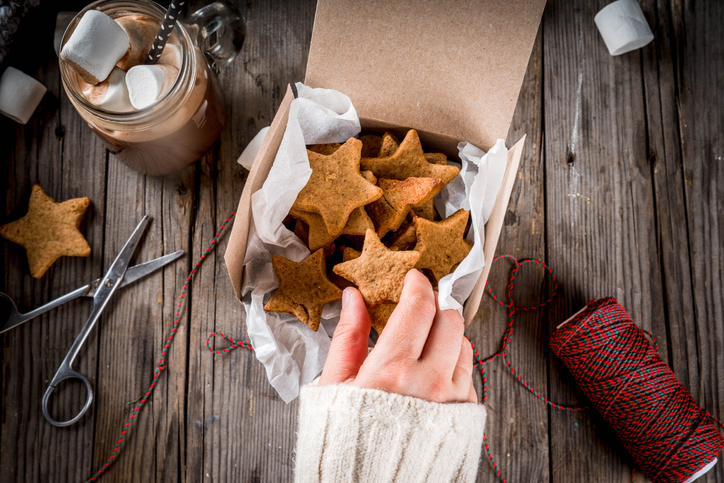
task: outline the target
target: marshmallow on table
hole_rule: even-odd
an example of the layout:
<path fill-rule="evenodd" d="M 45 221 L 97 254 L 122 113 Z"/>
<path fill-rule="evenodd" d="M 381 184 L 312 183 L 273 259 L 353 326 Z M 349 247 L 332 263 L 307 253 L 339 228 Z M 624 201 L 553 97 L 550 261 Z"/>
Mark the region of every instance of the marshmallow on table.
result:
<path fill-rule="evenodd" d="M 44 95 L 47 90 L 45 86 L 33 78 L 18 70 L 12 67 L 8 67 L 0 78 L 0 113 L 8 117 L 21 124 L 26 124 L 41 101 Z"/>
<path fill-rule="evenodd" d="M 85 82 L 92 84 L 97 84 L 106 79 L 116 64 L 126 53 L 129 47 L 129 40 L 127 35 L 120 25 L 109 16 L 97 10 L 89 10 L 82 17 L 70 38 L 63 47 L 59 58 L 69 63 Z"/>
<path fill-rule="evenodd" d="M 137 65 L 144 64 L 153 44 L 154 40 L 159 28 L 158 24 L 147 18 L 139 17 L 123 17 L 116 20 L 116 21 L 126 33 L 129 39 L 129 49 L 122 59 L 118 62 L 117 66 L 126 71 Z"/>
<path fill-rule="evenodd" d="M 106 80 L 96 85 L 86 84 L 82 90 L 86 98 L 93 104 L 109 111 L 116 112 L 126 112 L 133 111 L 134 108 L 130 101 L 125 79 L 126 73 L 116 66 Z"/>
<path fill-rule="evenodd" d="M 594 18 L 596 24 L 611 55 L 616 56 L 641 48 L 651 42 L 654 37 L 637 0 L 618 0 L 608 5 L 598 12 Z"/>
<path fill-rule="evenodd" d="M 126 83 L 128 90 L 131 104 L 137 109 L 141 109 L 152 104 L 170 89 L 174 82 L 178 74 L 178 69 L 169 65 L 157 64 L 155 65 L 139 65 L 131 68 L 126 74 Z"/>
<path fill-rule="evenodd" d="M 261 129 L 249 143 L 238 158 L 237 162 L 248 170 L 250 170 L 264 140 L 266 134 L 271 127 L 268 126 Z"/>

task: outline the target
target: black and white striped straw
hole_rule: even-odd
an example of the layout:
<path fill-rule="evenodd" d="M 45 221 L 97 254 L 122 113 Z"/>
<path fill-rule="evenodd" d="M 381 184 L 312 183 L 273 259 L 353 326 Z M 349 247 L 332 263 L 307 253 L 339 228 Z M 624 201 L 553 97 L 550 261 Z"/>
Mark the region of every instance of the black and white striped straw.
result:
<path fill-rule="evenodd" d="M 177 0 L 172 0 L 165 15 L 160 29 L 154 40 L 154 42 L 146 62 L 147 65 L 154 65 L 159 59 L 178 18 L 183 6 L 186 2 L 186 0 L 181 1 Z"/>

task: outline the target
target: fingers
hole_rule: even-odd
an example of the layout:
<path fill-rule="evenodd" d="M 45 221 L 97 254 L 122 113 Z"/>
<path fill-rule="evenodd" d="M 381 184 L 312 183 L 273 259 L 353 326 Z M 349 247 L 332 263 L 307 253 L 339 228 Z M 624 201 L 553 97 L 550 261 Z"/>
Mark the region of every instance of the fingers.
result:
<path fill-rule="evenodd" d="M 436 302 L 432 286 L 426 277 L 417 270 L 413 269 L 408 272 L 405 279 L 400 301 L 388 321 L 375 347 L 392 357 L 419 358 L 425 346 L 436 312 Z"/>
<path fill-rule="evenodd" d="M 468 397 L 467 402 L 472 403 L 477 403 L 478 401 L 477 392 L 471 379 L 471 381 L 470 388 Z"/>
<path fill-rule="evenodd" d="M 367 355 L 368 341 L 370 330 L 370 319 L 363 299 L 359 291 L 353 288 L 346 288 L 343 293 L 343 306 L 340 317 L 340 321 L 336 327 L 324 368 L 318 384 L 322 385 L 346 382 L 354 379 L 358 373 L 361 366 L 364 362 Z"/>
<path fill-rule="evenodd" d="M 424 349 L 422 353 L 421 360 L 437 367 L 449 368 L 448 376 L 452 378 L 453 372 L 455 368 L 461 352 L 461 339 L 463 339 L 464 329 L 464 323 L 462 318 L 458 312 L 454 310 L 440 310 L 438 305 L 437 294 L 435 294 L 435 302 L 437 309 L 429 335 Z"/>
<path fill-rule="evenodd" d="M 475 401 L 469 402 L 477 402 L 477 395 L 474 390 L 472 378 L 473 362 L 473 350 L 471 344 L 466 338 L 462 337 L 462 343 L 459 345 L 457 362 L 452 375 L 452 381 L 455 393 L 459 396 L 460 401 L 470 400 L 471 393 L 475 393 Z"/>

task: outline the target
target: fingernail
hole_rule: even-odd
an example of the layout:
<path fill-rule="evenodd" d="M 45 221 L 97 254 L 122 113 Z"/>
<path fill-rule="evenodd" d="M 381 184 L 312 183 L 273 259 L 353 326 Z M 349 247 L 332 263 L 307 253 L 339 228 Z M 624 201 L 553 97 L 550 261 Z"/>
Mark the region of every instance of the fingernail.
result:
<path fill-rule="evenodd" d="M 344 308 L 347 304 L 349 300 L 350 295 L 349 294 L 349 288 L 348 288 L 344 290 L 342 296 L 342 308 Z"/>

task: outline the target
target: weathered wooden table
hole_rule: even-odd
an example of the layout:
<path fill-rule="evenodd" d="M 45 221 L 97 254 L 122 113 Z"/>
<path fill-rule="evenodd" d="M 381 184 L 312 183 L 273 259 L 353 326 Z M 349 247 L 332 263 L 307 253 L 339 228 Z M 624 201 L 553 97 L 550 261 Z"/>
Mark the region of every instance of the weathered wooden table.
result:
<path fill-rule="evenodd" d="M 546 311 L 521 315 L 512 346 L 512 359 L 531 385 L 558 403 L 576 404 L 582 397 L 546 346 L 550 330 L 590 299 L 610 295 L 617 297 L 641 326 L 654 332 L 662 354 L 699 403 L 719 417 L 724 416 L 724 33 L 724 3 L 711 1 L 641 0 L 657 39 L 643 50 L 611 58 L 593 24 L 593 15 L 608 2 L 550 0 L 535 44 L 510 133 L 510 141 L 528 133 L 528 142 L 497 251 L 546 261 L 560 280 L 560 293 Z M 63 258 L 39 281 L 30 278 L 23 249 L 3 241 L 2 286 L 26 311 L 102 274 L 143 213 L 154 219 L 136 258 L 143 261 L 183 248 L 185 259 L 117 294 L 82 352 L 79 368 L 94 383 L 96 400 L 88 416 L 77 426 L 56 429 L 45 422 L 40 409 L 41 396 L 91 309 L 89 301 L 75 301 L 3 335 L 0 481 L 82 481 L 107 461 L 133 406 L 150 383 L 187 272 L 212 238 L 217 226 L 236 206 L 248 173 L 235 160 L 254 134 L 270 122 L 288 83 L 303 79 L 316 4 L 312 1 L 237 2 L 246 19 L 248 34 L 242 55 L 221 75 L 229 119 L 219 140 L 198 163 L 176 174 L 160 178 L 141 176 L 115 161 L 77 115 L 62 90 L 51 37 L 57 10 L 79 10 L 83 2 L 53 2 L 30 15 L 7 61 L 41 80 L 50 92 L 27 126 L 0 119 L 0 183 L 3 193 L 0 224 L 24 215 L 32 184 L 39 183 L 56 201 L 87 195 L 94 201 L 82 227 L 93 250 L 89 259 Z M 243 310 L 233 295 L 221 255 L 225 237 L 195 278 L 175 342 L 153 398 L 141 413 L 106 479 L 116 481 L 291 481 L 297 404 L 284 404 L 269 385 L 263 368 L 249 351 L 238 349 L 224 356 L 212 356 L 205 347 L 206 334 L 217 330 L 244 339 Z M 489 436 L 493 453 L 507 481 L 620 482 L 630 481 L 629 457 L 596 415 L 552 410 L 520 387 L 501 363 L 490 367 Z M 506 322 L 506 311 L 486 297 L 469 333 L 486 355 L 497 350 Z M 531 269 L 520 275 L 515 294 L 521 305 L 542 301 L 548 288 L 541 272 Z M 70 384 L 60 398 L 60 417 L 78 408 L 85 389 Z M 491 274 L 492 287 L 502 292 L 509 268 L 500 263 Z M 496 480 L 485 460 L 480 465 L 479 481 Z M 724 482 L 722 462 L 703 481 Z"/>

